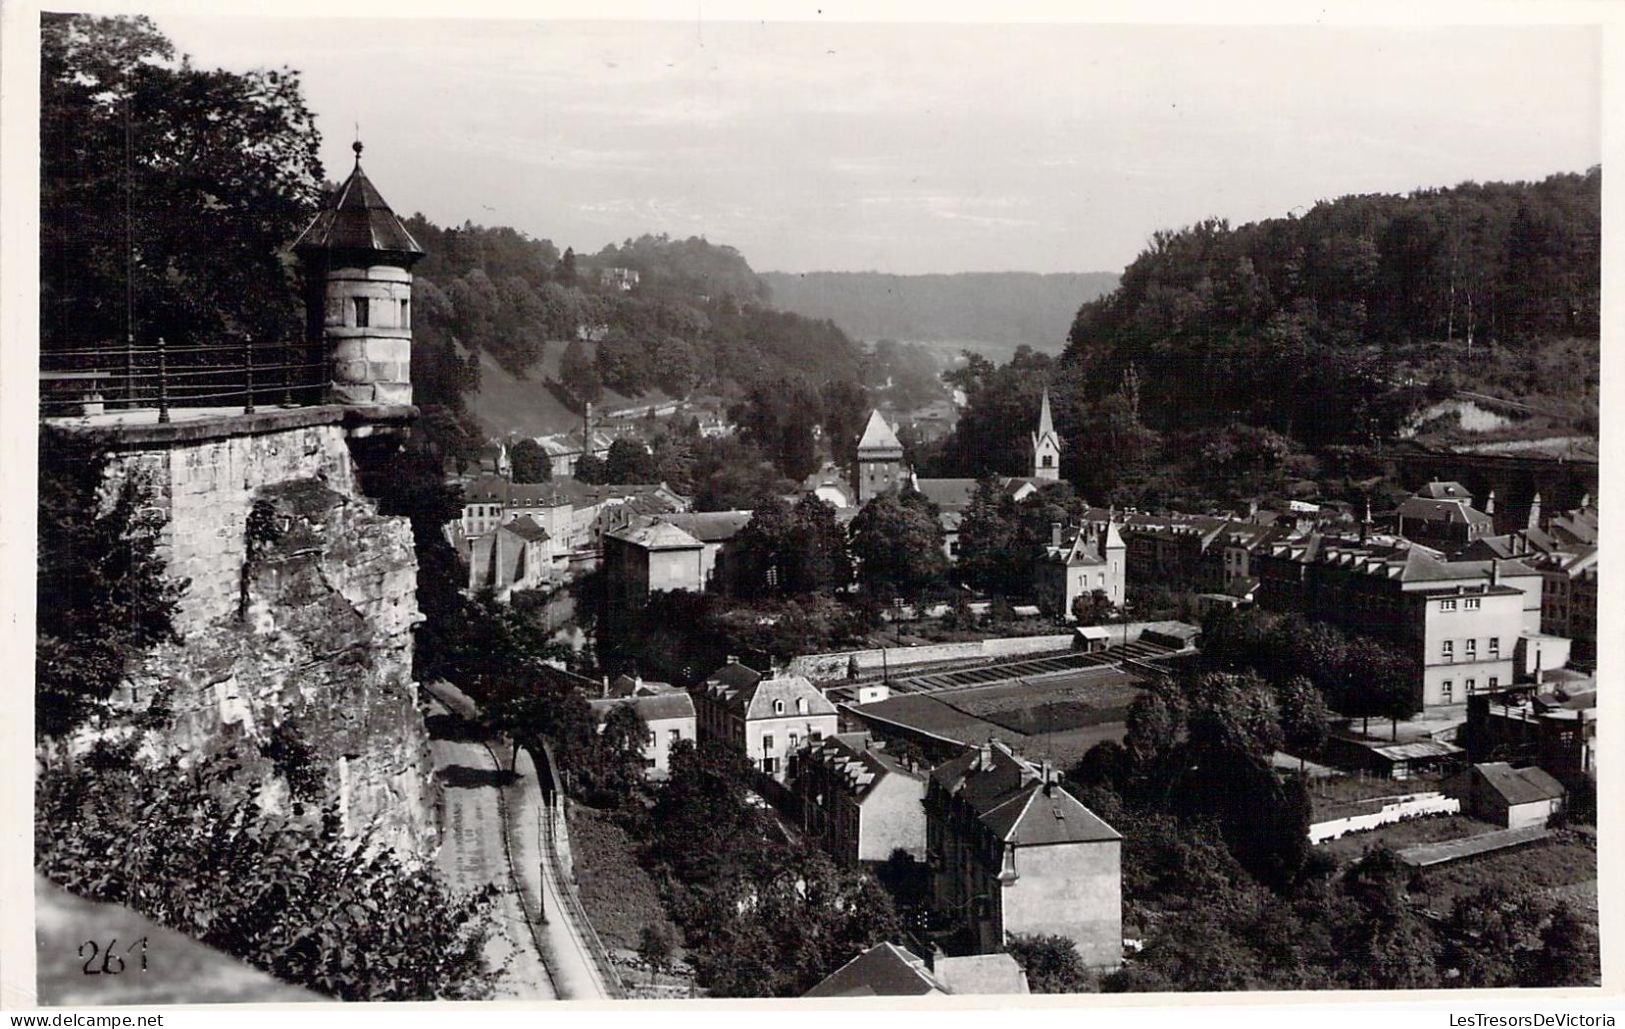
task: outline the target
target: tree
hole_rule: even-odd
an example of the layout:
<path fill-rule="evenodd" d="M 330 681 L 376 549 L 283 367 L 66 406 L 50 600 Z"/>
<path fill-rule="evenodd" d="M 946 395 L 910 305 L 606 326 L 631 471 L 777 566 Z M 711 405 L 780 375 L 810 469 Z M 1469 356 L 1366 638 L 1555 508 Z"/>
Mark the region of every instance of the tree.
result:
<path fill-rule="evenodd" d="M 560 362 L 560 383 L 583 402 L 594 402 L 600 399 L 602 392 L 602 385 L 596 365 L 587 352 L 585 344 L 579 339 L 572 339 L 563 352 Z"/>
<path fill-rule="evenodd" d="M 852 554 L 858 565 L 858 577 L 867 590 L 883 599 L 913 595 L 940 582 L 947 569 L 947 561 L 942 549 L 941 530 L 926 500 L 911 491 L 907 495 L 889 492 L 871 500 L 853 521 L 850 528 Z"/>
<path fill-rule="evenodd" d="M 606 454 L 601 472 L 601 481 L 610 483 L 633 484 L 659 482 L 653 454 L 640 441 L 627 437 L 621 437 L 612 442 Z"/>
<path fill-rule="evenodd" d="M 657 974 L 666 971 L 670 966 L 676 943 L 669 928 L 663 923 L 645 925 L 640 932 L 638 954 L 649 968 L 651 986 L 653 985 Z"/>
<path fill-rule="evenodd" d="M 542 483 L 550 481 L 552 473 L 551 461 L 547 452 L 536 440 L 529 438 L 522 438 L 511 447 L 509 457 L 512 469 L 512 480 L 518 483 Z"/>
<path fill-rule="evenodd" d="M 1417 685 L 1421 678 L 1414 659 L 1372 638 L 1356 637 L 1349 641 L 1340 674 L 1339 707 L 1343 714 L 1364 719 L 1363 731 L 1368 731 L 1368 719 L 1373 716 L 1390 718 L 1393 734 L 1397 738 L 1397 721 L 1415 714 L 1420 708 Z"/>
<path fill-rule="evenodd" d="M 1559 902 L 1555 907 L 1548 922 L 1539 932 L 1540 947 L 1528 954 L 1518 969 L 1518 985 L 1529 987 L 1588 986 L 1597 982 L 1600 976 L 1599 948 L 1595 929 L 1583 921 L 1567 902 Z"/>
<path fill-rule="evenodd" d="M 1299 675 L 1278 682 L 1275 687 L 1275 697 L 1285 746 L 1300 756 L 1300 768 L 1305 755 L 1317 753 L 1327 740 L 1330 712 L 1321 693 L 1306 677 Z"/>
<path fill-rule="evenodd" d="M 1032 993 L 1067 994 L 1094 992 L 1095 983 L 1071 939 L 1060 935 L 1027 935 L 1015 934 L 1007 941 L 1005 949 L 1018 963 L 1026 975 Z"/>
<path fill-rule="evenodd" d="M 133 661 L 154 645 L 179 641 L 172 622 L 187 581 L 168 576 L 157 546 L 164 521 L 147 480 L 133 467 L 113 471 L 108 454 L 95 439 L 41 430 L 38 526 L 35 720 L 37 735 L 51 737 L 63 735 L 103 710 Z"/>
<path fill-rule="evenodd" d="M 1015 581 L 1012 573 L 1018 545 L 1015 509 L 997 476 L 983 476 L 977 483 L 971 499 L 961 517 L 957 571 L 964 581 L 978 589 L 1007 594 L 1025 592 L 1032 583 Z"/>
<path fill-rule="evenodd" d="M 256 339 L 299 339 L 303 324 L 298 294 L 280 255 L 307 224 L 320 198 L 323 173 L 318 154 L 320 139 L 297 73 L 286 68 L 238 73 L 197 69 L 147 18 L 46 14 L 41 18 L 41 334 L 44 349 L 71 342 L 123 340 L 128 330 L 139 341 L 211 341 L 245 333 Z M 133 303 L 133 325 L 126 324 L 126 297 Z"/>
<path fill-rule="evenodd" d="M 835 520 L 835 508 L 809 492 L 792 504 L 774 497 L 757 506 L 751 519 L 730 544 L 730 557 L 740 568 L 733 587 L 746 596 L 773 595 L 790 596 L 845 587 L 851 580 L 851 563 L 847 555 L 845 534 Z"/>

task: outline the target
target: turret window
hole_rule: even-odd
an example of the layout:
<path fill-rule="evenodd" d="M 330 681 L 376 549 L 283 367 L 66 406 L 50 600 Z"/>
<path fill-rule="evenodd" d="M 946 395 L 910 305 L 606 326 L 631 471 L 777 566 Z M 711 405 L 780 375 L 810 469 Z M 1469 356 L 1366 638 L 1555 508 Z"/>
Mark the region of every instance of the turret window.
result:
<path fill-rule="evenodd" d="M 370 323 L 369 314 L 369 298 L 353 298 L 354 322 L 356 327 L 361 328 L 368 327 Z"/>
<path fill-rule="evenodd" d="M 410 328 L 410 310 L 409 306 L 410 302 L 407 298 L 399 301 L 399 327 L 404 328 Z"/>

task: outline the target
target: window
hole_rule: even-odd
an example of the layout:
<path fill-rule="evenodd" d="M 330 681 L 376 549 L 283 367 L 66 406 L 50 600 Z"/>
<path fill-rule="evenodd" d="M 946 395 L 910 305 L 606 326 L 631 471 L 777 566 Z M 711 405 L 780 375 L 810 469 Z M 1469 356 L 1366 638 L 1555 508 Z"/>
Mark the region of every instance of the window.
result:
<path fill-rule="evenodd" d="M 774 700 L 774 713 L 781 716 L 784 712 L 783 700 Z"/>
<path fill-rule="evenodd" d="M 1457 605 L 1454 599 L 1441 600 L 1440 607 L 1441 611 L 1449 612 L 1451 611 L 1455 611 Z"/>
<path fill-rule="evenodd" d="M 1464 600 L 1464 608 L 1467 610 L 1479 610 L 1481 606 L 1481 600 L 1478 598 L 1469 598 Z"/>
<path fill-rule="evenodd" d="M 410 328 L 410 316 L 409 305 L 410 301 L 406 299 L 399 300 L 399 328 Z"/>
<path fill-rule="evenodd" d="M 1465 650 L 1467 659 L 1472 660 L 1476 659 L 1477 645 L 1477 638 L 1470 638 L 1465 641 Z"/>
<path fill-rule="evenodd" d="M 1471 695 L 1476 690 L 1476 679 L 1467 679 L 1465 682 L 1465 695 Z"/>
<path fill-rule="evenodd" d="M 805 698 L 797 698 L 796 703 L 797 714 L 806 714 L 807 706 Z"/>
<path fill-rule="evenodd" d="M 764 753 L 770 753 L 774 748 L 774 736 L 771 734 L 764 734 L 762 737 L 762 749 Z"/>
<path fill-rule="evenodd" d="M 1453 700 L 1453 682 L 1449 680 L 1444 680 L 1441 684 L 1441 698 L 1444 703 L 1451 703 Z"/>
<path fill-rule="evenodd" d="M 809 732 L 809 742 L 815 744 L 821 742 L 822 738 L 822 734 L 821 731 L 814 730 Z"/>
<path fill-rule="evenodd" d="M 1047 468 L 1053 467 L 1053 456 L 1049 454 L 1044 454 L 1042 461 L 1042 467 Z"/>
<path fill-rule="evenodd" d="M 1448 662 L 1453 660 L 1454 652 L 1454 642 L 1451 640 L 1443 640 L 1441 646 L 1441 654 L 1444 661 Z"/>
<path fill-rule="evenodd" d="M 1490 637 L 1488 640 L 1488 652 L 1491 657 L 1498 657 L 1500 649 L 1499 641 L 1499 637 Z"/>
<path fill-rule="evenodd" d="M 1498 676 L 1490 676 L 1488 680 L 1488 688 L 1492 690 L 1498 687 Z"/>
<path fill-rule="evenodd" d="M 777 769 L 778 763 L 776 758 L 770 756 L 762 758 L 762 768 L 763 772 L 770 775 L 775 773 Z"/>
<path fill-rule="evenodd" d="M 369 327 L 369 298 L 353 298 L 353 305 L 356 327 Z"/>
<path fill-rule="evenodd" d="M 792 751 L 796 749 L 799 741 L 798 733 L 790 732 L 787 737 L 788 747 Z"/>
<path fill-rule="evenodd" d="M 668 730 L 668 746 L 673 745 L 681 740 L 681 731 L 675 728 Z"/>

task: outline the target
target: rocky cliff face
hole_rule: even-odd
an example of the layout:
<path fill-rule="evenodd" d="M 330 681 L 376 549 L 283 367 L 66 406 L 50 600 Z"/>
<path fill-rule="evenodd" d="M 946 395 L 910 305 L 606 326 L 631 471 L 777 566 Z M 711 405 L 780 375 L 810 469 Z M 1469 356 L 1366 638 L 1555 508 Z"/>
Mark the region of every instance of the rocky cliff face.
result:
<path fill-rule="evenodd" d="M 156 730 L 144 737 L 147 753 L 190 763 L 229 753 L 260 773 L 260 803 L 271 810 L 316 812 L 336 805 L 348 833 L 386 843 L 406 858 L 428 859 L 437 843 L 427 737 L 411 673 L 413 624 L 419 620 L 412 532 L 406 519 L 381 516 L 372 500 L 360 495 L 341 425 L 327 423 L 204 440 L 186 440 L 120 454 L 125 472 L 148 475 L 171 520 L 166 545 L 170 574 L 191 579 L 177 624 L 184 641 L 148 654 L 130 679 L 129 708 L 158 714 Z"/>

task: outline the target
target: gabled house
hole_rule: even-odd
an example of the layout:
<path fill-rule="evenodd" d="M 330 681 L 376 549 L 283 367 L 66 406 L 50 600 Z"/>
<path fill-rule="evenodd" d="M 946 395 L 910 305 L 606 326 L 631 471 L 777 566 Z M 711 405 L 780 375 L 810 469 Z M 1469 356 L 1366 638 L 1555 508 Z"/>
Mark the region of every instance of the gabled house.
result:
<path fill-rule="evenodd" d="M 554 566 L 550 534 L 528 517 L 519 517 L 469 541 L 469 591 L 492 590 L 497 600 L 505 602 L 513 592 L 537 588 L 552 579 Z"/>
<path fill-rule="evenodd" d="M 846 733 L 829 736 L 809 747 L 801 763 L 797 784 L 805 835 L 837 859 L 853 865 L 863 862 L 883 862 L 900 850 L 921 861 L 925 852 L 925 820 L 924 801 L 926 772 L 897 759 L 870 733 Z"/>
<path fill-rule="evenodd" d="M 849 997 L 957 995 L 997 995 L 1026 994 L 1030 992 L 1024 971 L 1008 953 L 959 957 L 935 956 L 930 962 L 891 942 L 882 942 L 858 954 L 808 991 L 804 997 Z"/>
<path fill-rule="evenodd" d="M 732 658 L 694 691 L 699 738 L 717 740 L 741 750 L 757 770 L 783 784 L 792 774 L 792 764 L 808 744 L 817 744 L 838 730 L 838 716 L 835 707 L 807 678 L 797 675 L 764 675 Z"/>
<path fill-rule="evenodd" d="M 1100 529 L 1089 526 L 1065 528 L 1058 523 L 1052 524 L 1052 536 L 1035 567 L 1035 588 L 1040 608 L 1052 616 L 1076 622 L 1076 604 L 1100 591 L 1113 608 L 1121 608 L 1126 598 L 1126 547 L 1115 522 L 1109 521 Z"/>
<path fill-rule="evenodd" d="M 610 715 L 618 706 L 629 706 L 641 716 L 647 727 L 647 733 L 642 753 L 645 775 L 649 779 L 665 779 L 670 773 L 670 751 L 681 740 L 697 740 L 697 716 L 692 697 L 684 691 L 673 690 L 665 692 L 636 693 L 630 696 L 592 699 L 589 703 L 599 732 Z"/>
<path fill-rule="evenodd" d="M 1516 768 L 1505 761 L 1473 764 L 1442 784 L 1442 792 L 1460 800 L 1464 812 L 1510 829 L 1545 825 L 1563 812 L 1567 792 L 1557 780 L 1539 767 Z"/>
<path fill-rule="evenodd" d="M 977 953 L 1000 952 L 1013 934 L 1054 934 L 1071 939 L 1086 965 L 1110 969 L 1120 964 L 1122 943 L 1121 835 L 1066 791 L 1054 769 L 1027 761 L 995 739 L 937 767 L 930 776 L 926 797 L 928 858 L 936 907 L 961 913 Z"/>

